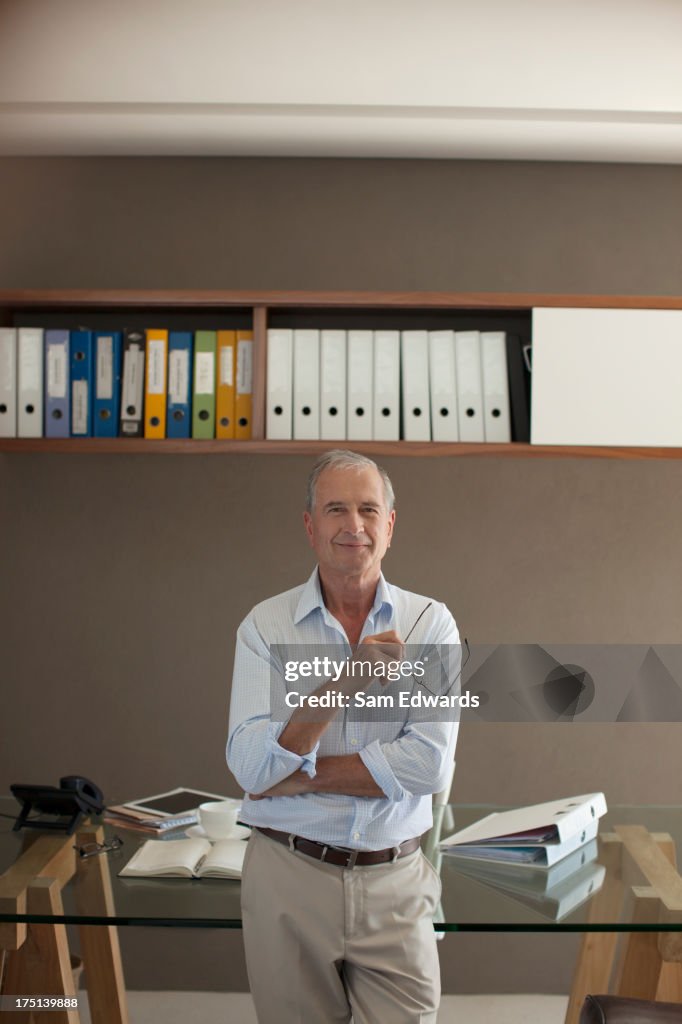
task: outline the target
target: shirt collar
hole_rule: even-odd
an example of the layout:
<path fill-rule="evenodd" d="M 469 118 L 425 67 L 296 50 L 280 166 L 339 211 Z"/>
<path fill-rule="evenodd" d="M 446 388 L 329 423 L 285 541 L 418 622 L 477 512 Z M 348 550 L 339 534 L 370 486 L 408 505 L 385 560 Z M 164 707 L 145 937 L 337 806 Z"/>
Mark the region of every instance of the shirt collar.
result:
<path fill-rule="evenodd" d="M 294 616 L 294 624 L 297 625 L 314 610 L 319 609 L 324 615 L 326 608 L 322 596 L 318 567 L 316 566 L 303 588 Z M 374 618 L 386 606 L 392 614 L 394 605 L 387 582 L 381 572 L 378 582 L 374 602 L 369 614 Z"/>

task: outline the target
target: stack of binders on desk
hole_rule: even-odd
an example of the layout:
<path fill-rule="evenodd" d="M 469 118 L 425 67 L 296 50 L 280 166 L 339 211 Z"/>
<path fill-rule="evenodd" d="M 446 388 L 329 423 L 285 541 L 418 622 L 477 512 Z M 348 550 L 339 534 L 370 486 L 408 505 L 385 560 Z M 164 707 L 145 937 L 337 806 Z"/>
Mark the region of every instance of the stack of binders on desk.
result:
<path fill-rule="evenodd" d="M 492 814 L 442 841 L 441 848 L 444 853 L 472 861 L 549 867 L 596 838 L 599 820 L 607 811 L 604 793 L 592 793 Z"/>
<path fill-rule="evenodd" d="M 598 891 L 603 883 L 605 870 L 596 860 L 598 852 L 596 838 L 599 820 L 607 811 L 604 793 L 592 793 L 490 815 L 444 840 L 440 849 L 457 861 L 458 871 L 554 920 L 565 917 Z"/>

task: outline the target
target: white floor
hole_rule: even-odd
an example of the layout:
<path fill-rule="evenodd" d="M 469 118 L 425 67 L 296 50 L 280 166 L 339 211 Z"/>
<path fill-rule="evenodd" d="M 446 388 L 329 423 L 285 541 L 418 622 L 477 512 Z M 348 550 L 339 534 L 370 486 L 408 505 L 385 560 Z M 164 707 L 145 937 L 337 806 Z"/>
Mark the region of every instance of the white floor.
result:
<path fill-rule="evenodd" d="M 246 993 L 144 992 L 128 992 L 130 1024 L 258 1024 L 250 995 Z M 563 1024 L 568 1000 L 563 996 L 528 995 L 458 996 L 443 996 L 438 1024 Z M 80 1010 L 81 1024 L 90 1024 L 90 1017 L 86 1006 Z M 87 998 L 82 989 L 79 993 L 79 1002 L 83 1005 Z"/>

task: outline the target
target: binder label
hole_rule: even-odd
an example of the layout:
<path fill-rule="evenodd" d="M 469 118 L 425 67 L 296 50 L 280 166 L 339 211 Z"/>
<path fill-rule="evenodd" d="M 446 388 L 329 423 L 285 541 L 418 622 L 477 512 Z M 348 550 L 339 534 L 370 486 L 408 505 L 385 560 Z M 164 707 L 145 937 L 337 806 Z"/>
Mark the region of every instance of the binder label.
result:
<path fill-rule="evenodd" d="M 345 376 L 345 346 L 334 344 L 326 344 L 323 349 L 323 368 L 329 386 L 337 389 L 344 380 Z"/>
<path fill-rule="evenodd" d="M 165 348 L 166 344 L 164 340 L 159 340 L 153 339 L 148 341 L 148 375 L 147 388 L 148 394 L 163 394 L 165 390 Z"/>
<path fill-rule="evenodd" d="M 86 434 L 88 422 L 88 384 L 87 380 L 77 380 L 72 382 L 72 430 L 73 434 Z"/>
<path fill-rule="evenodd" d="M 475 345 L 469 344 L 468 342 L 458 347 L 459 364 L 462 370 L 463 376 L 467 376 L 476 377 L 479 372 L 479 360 Z"/>
<path fill-rule="evenodd" d="M 196 351 L 195 370 L 195 394 L 200 395 L 214 395 L 214 390 L 215 370 L 214 366 L 215 362 L 213 352 L 204 352 Z"/>
<path fill-rule="evenodd" d="M 26 331 L 21 339 L 19 373 L 22 391 L 36 390 L 40 389 L 40 349 L 38 336 L 33 332 Z"/>
<path fill-rule="evenodd" d="M 48 377 L 48 395 L 53 398 L 65 398 L 67 393 L 67 351 L 66 344 L 57 344 L 48 346 L 48 363 L 47 367 Z"/>
<path fill-rule="evenodd" d="M 291 375 L 291 345 L 283 338 L 281 345 L 278 337 L 271 336 L 269 340 L 268 359 L 268 385 L 272 393 L 286 391 L 291 385 L 290 379 Z"/>
<path fill-rule="evenodd" d="M 376 339 L 376 370 L 379 378 L 382 382 L 386 377 L 390 378 L 394 371 L 396 364 L 393 346 L 385 339 L 380 338 Z"/>
<path fill-rule="evenodd" d="M 96 372 L 96 397 L 99 399 L 113 399 L 113 337 L 99 337 L 98 342 Z"/>
<path fill-rule="evenodd" d="M 123 379 L 122 406 L 126 410 L 132 406 L 135 410 L 139 410 L 143 384 L 144 360 L 144 355 L 139 345 L 134 343 L 129 346 L 125 354 Z"/>
<path fill-rule="evenodd" d="M 221 347 L 220 352 L 219 375 L 219 384 L 232 387 L 234 380 L 234 371 L 233 373 L 234 357 L 233 346 L 230 345 Z"/>
<path fill-rule="evenodd" d="M 434 343 L 431 348 L 432 370 L 432 375 L 436 385 L 447 383 L 451 373 L 453 349 L 452 348 L 452 341 L 448 344 Z M 437 338 L 437 343 L 441 340 Z"/>
<path fill-rule="evenodd" d="M 6 340 L 5 344 L 0 345 L 0 387 L 8 393 L 14 391 L 14 349 L 13 340 L 11 336 L 6 339 L 0 339 L 1 340 Z"/>
<path fill-rule="evenodd" d="M 171 350 L 169 357 L 169 396 L 171 404 L 187 404 L 189 395 L 189 353 L 187 349 Z"/>
<path fill-rule="evenodd" d="M 252 342 L 248 340 L 238 342 L 237 355 L 237 394 L 250 394 L 252 389 Z"/>

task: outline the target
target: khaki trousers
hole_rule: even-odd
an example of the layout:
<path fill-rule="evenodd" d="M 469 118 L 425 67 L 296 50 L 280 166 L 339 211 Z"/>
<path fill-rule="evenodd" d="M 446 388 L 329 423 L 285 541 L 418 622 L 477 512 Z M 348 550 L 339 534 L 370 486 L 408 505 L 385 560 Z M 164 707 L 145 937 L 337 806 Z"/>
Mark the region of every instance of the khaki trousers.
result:
<path fill-rule="evenodd" d="M 394 863 L 345 869 L 291 851 L 254 829 L 248 843 L 242 878 L 242 915 L 248 973 L 259 1024 L 348 1024 L 352 1013 L 353 1024 L 435 1024 L 440 995 L 440 975 L 433 916 L 440 899 L 440 878 L 420 850 Z"/>

